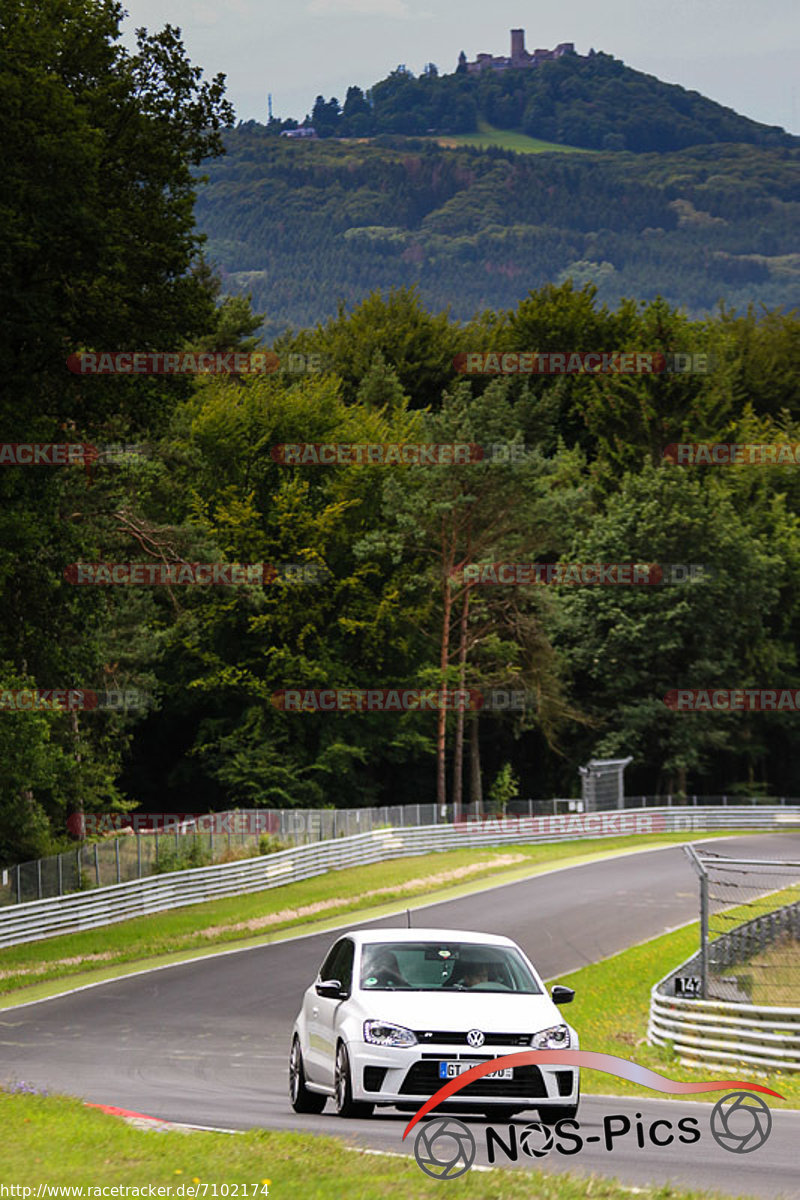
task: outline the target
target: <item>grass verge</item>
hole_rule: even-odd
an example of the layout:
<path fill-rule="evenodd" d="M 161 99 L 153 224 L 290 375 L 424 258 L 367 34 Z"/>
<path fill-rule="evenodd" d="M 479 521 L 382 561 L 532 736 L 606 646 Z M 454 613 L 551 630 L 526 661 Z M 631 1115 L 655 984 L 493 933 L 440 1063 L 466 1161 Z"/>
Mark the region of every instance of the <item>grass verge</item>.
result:
<path fill-rule="evenodd" d="M 736 976 L 739 986 L 754 1005 L 782 1005 L 796 1007 L 800 1002 L 800 944 L 787 937 L 763 951 L 726 969 L 726 974 Z"/>
<path fill-rule="evenodd" d="M 247 1196 L 277 1200 L 328 1200 L 339 1196 L 370 1200 L 406 1200 L 410 1197 L 441 1200 L 443 1182 L 427 1177 L 413 1160 L 347 1148 L 338 1138 L 254 1130 L 239 1136 L 209 1133 L 159 1135 L 129 1126 L 117 1118 L 65 1097 L 0 1092 L 0 1116 L 4 1137 L 0 1183 L 31 1187 L 33 1197 L 39 1184 L 92 1187 L 124 1185 L 146 1189 L 150 1185 L 171 1189 L 162 1195 L 206 1197 L 217 1195 L 244 1195 L 241 1185 L 247 1184 Z M 633 1190 L 604 1177 L 581 1177 L 530 1170 L 495 1170 L 490 1173 L 471 1171 L 449 1187 L 465 1198 L 516 1200 L 523 1197 L 544 1200 L 628 1200 Z M 667 1196 L 680 1200 L 700 1200 L 710 1193 L 674 1191 L 671 1187 L 637 1187 L 635 1193 L 644 1200 L 658 1200 Z"/>
<path fill-rule="evenodd" d="M 329 872 L 306 881 L 159 913 L 89 930 L 0 950 L 0 1008 L 56 994 L 66 986 L 100 982 L 134 970 L 185 960 L 225 948 L 254 946 L 296 933 L 321 931 L 339 925 L 349 912 L 357 912 L 359 921 L 402 911 L 405 902 L 416 900 L 431 902 L 458 897 L 496 883 L 514 882 L 561 866 L 576 865 L 630 852 L 689 841 L 685 833 L 591 839 L 573 842 L 527 844 L 459 850 L 385 861 L 358 868 Z M 714 836 L 731 836 L 729 830 Z"/>
<path fill-rule="evenodd" d="M 646 1040 L 651 987 L 659 979 L 694 953 L 699 946 L 699 923 L 694 923 L 549 982 L 566 984 L 576 990 L 576 996 L 568 1012 L 569 1021 L 579 1033 L 582 1048 L 633 1060 L 673 1079 L 684 1081 L 726 1077 L 757 1081 L 779 1092 L 786 1098 L 784 1102 L 768 1097 L 771 1108 L 800 1108 L 800 1075 L 773 1069 L 767 1075 L 760 1069 L 745 1065 L 724 1070 L 711 1067 L 697 1069 L 684 1066 L 665 1048 L 648 1045 Z M 581 1091 L 586 1094 L 594 1093 L 652 1097 L 654 1093 L 648 1088 L 595 1071 L 581 1069 Z M 720 1093 L 708 1093 L 689 1097 L 693 1101 L 717 1102 Z"/>

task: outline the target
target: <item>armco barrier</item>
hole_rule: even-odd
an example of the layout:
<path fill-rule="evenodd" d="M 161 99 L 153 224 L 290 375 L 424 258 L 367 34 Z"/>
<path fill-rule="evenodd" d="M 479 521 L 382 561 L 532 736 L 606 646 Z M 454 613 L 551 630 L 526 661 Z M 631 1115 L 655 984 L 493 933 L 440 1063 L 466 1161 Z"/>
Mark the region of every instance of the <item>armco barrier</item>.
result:
<path fill-rule="evenodd" d="M 738 1063 L 789 1070 L 800 1070 L 800 1007 L 763 1005 L 731 1000 L 690 998 L 675 995 L 675 977 L 701 977 L 701 953 L 697 953 L 656 983 L 651 991 L 648 1041 L 655 1045 L 670 1045 L 684 1065 L 727 1067 Z M 795 902 L 742 923 L 709 943 L 709 953 L 718 967 L 738 962 L 755 951 L 763 949 L 787 933 L 796 937 L 800 920 L 800 905 Z"/>
<path fill-rule="evenodd" d="M 661 832 L 694 832 L 705 829 L 778 829 L 800 825 L 800 808 L 758 806 L 751 808 L 617 810 L 608 812 L 464 822 L 460 824 L 380 830 L 291 849 L 247 860 L 191 869 L 104 887 L 87 892 L 15 905 L 0 910 L 0 947 L 39 940 L 60 933 L 73 932 L 217 898 L 269 889 L 327 872 L 395 858 L 459 848 L 511 844 L 518 842 L 562 841 Z"/>
<path fill-rule="evenodd" d="M 652 989 L 648 1041 L 652 1044 L 662 1046 L 671 1044 L 680 1062 L 688 1066 L 723 1067 L 740 1064 L 787 1070 L 800 1070 L 800 1008 L 754 1005 L 725 1001 L 690 999 L 663 995 L 659 990 L 663 980 Z M 678 971 L 692 974 L 693 960 L 689 960 Z"/>

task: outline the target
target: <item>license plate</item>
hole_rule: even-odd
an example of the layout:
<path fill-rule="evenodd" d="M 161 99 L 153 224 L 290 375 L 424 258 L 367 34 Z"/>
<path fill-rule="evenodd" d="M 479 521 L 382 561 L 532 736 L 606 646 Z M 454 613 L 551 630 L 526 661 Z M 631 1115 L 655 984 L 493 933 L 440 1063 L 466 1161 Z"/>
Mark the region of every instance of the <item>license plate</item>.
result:
<path fill-rule="evenodd" d="M 456 1078 L 473 1067 L 480 1064 L 476 1062 L 462 1061 L 439 1062 L 439 1079 L 446 1079 Z M 500 1079 L 509 1080 L 513 1078 L 513 1068 L 506 1068 L 484 1075 L 483 1079 Z"/>

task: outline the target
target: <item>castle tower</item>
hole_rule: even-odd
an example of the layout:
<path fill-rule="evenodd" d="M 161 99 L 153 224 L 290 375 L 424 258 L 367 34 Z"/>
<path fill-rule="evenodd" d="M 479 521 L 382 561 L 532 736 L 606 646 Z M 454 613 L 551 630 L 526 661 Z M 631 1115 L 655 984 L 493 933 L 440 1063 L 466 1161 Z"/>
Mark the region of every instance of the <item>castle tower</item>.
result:
<path fill-rule="evenodd" d="M 525 33 L 524 29 L 511 29 L 511 57 L 512 65 L 523 63 L 526 57 L 525 46 Z"/>

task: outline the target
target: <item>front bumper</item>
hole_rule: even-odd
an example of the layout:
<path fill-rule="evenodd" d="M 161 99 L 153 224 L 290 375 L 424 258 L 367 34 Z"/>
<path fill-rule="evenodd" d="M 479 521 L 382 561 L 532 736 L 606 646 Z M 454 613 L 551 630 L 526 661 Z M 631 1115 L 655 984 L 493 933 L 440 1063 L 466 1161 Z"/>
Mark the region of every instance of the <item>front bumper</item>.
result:
<path fill-rule="evenodd" d="M 472 1065 L 521 1051 L 519 1046 L 493 1047 L 490 1054 L 443 1046 L 435 1052 L 418 1046 L 410 1048 L 377 1046 L 370 1043 L 357 1042 L 350 1045 L 353 1098 L 377 1104 L 421 1104 L 447 1082 L 439 1077 L 439 1062 L 465 1061 Z M 577 1104 L 579 1091 L 579 1070 L 565 1067 L 544 1067 L 529 1064 L 513 1068 L 512 1080 L 482 1079 L 467 1084 L 447 1101 L 447 1107 L 484 1108 L 493 1104 L 535 1108 Z"/>

